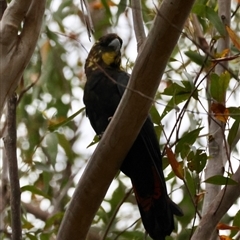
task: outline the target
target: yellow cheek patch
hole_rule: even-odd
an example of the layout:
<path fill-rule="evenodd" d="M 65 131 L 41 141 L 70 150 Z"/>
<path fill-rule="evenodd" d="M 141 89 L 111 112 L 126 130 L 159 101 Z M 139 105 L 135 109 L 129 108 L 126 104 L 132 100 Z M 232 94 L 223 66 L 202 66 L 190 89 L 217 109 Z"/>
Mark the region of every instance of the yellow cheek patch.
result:
<path fill-rule="evenodd" d="M 102 54 L 102 58 L 105 64 L 108 65 L 112 64 L 114 61 L 116 56 L 116 52 L 107 52 Z"/>

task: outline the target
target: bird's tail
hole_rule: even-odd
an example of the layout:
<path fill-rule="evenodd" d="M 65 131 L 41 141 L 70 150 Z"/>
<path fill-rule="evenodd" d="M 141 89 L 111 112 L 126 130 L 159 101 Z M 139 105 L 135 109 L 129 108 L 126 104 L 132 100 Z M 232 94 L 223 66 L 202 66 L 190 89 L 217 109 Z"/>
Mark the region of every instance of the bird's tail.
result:
<path fill-rule="evenodd" d="M 174 228 L 174 222 L 173 215 L 183 216 L 182 210 L 169 198 L 167 194 L 165 189 L 163 189 L 161 184 L 157 180 L 151 195 L 149 192 L 145 195 L 142 190 L 142 186 L 137 185 L 132 181 L 134 191 L 135 195 L 137 201 L 141 216 L 143 225 L 150 236 L 152 238 L 155 240 L 165 240 L 166 235 L 170 235 Z"/>

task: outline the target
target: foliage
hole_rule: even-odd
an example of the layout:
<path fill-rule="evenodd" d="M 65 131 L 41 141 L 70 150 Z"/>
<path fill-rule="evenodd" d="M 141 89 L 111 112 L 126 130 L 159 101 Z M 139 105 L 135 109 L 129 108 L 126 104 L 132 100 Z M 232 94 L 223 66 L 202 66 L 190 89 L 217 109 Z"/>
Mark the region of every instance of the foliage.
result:
<path fill-rule="evenodd" d="M 47 4 L 42 32 L 35 52 L 23 76 L 23 81 L 17 90 L 20 97 L 17 111 L 19 169 L 23 208 L 22 220 L 24 239 L 54 239 L 65 210 L 88 159 L 93 151 L 97 141 L 85 115 L 82 97 L 85 79 L 83 65 L 88 52 L 95 39 L 89 41 L 84 20 L 84 15 L 77 1 L 61 0 L 62 1 L 49 0 Z M 164 157 L 163 162 L 169 192 L 173 200 L 178 202 L 184 213 L 184 217 L 176 219 L 176 230 L 169 239 L 189 239 L 198 223 L 204 195 L 204 171 L 207 162 L 212 160 L 208 150 L 208 141 L 212 140 L 208 128 L 208 118 L 215 117 L 226 124 L 223 141 L 229 144 L 228 163 L 223 176 L 215 176 L 205 182 L 222 185 L 236 183 L 230 178 L 237 166 L 239 159 L 238 131 L 240 120 L 240 108 L 237 99 L 239 95 L 239 63 L 237 57 L 229 60 L 230 67 L 220 75 L 214 72 L 215 67 L 226 54 L 217 52 L 216 45 L 218 40 L 226 35 L 225 27 L 218 15 L 216 1 L 197 0 L 191 13 L 196 15 L 197 23 L 192 14 L 188 20 L 183 34 L 171 57 L 157 94 L 151 112 Z M 135 200 L 130 190 L 131 186 L 129 180 L 123 174 L 119 174 L 114 181 L 95 218 L 88 239 L 98 239 L 104 235 L 106 239 L 144 239 L 144 234 Z M 123 67 L 131 71 L 136 55 L 136 46 L 133 35 L 131 9 L 125 0 L 116 1 L 89 1 L 96 38 L 109 31 L 117 32 L 124 40 L 123 55 Z M 157 12 L 151 1 L 142 1 L 143 17 L 147 32 Z M 239 52 L 235 33 L 239 31 L 239 12 L 232 16 L 232 28 L 226 28 L 231 35 L 234 46 L 228 49 L 231 56 Z M 236 204 L 223 219 L 227 225 L 239 226 L 239 208 Z M 1 234 L 1 239 L 8 239 L 9 207 L 4 209 L 4 230 Z M 211 54 L 207 54 L 203 46 L 197 40 L 199 36 L 195 24 L 199 24 Z M 172 156 L 170 160 L 182 173 L 173 172 L 166 157 Z M 230 231 L 229 236 L 234 237 L 237 233 L 236 228 Z M 236 4 L 232 3 L 232 10 L 235 10 Z M 182 181 L 176 178 L 180 173 Z M 209 80 L 212 86 L 207 89 Z"/>

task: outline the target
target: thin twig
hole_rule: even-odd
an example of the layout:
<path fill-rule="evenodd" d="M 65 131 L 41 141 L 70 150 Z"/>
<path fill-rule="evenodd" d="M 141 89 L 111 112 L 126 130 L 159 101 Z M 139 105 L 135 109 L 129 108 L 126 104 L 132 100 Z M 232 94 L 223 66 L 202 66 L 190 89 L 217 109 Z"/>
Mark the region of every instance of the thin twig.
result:
<path fill-rule="evenodd" d="M 204 52 L 204 53 L 210 57 L 212 58 L 210 59 L 215 59 L 214 55 L 212 54 L 208 51 L 200 44 L 195 41 L 195 40 L 188 36 L 188 34 L 187 34 L 181 30 L 179 30 L 177 26 L 173 24 L 164 16 L 160 13 L 156 5 L 154 3 L 157 12 L 159 16 L 165 20 L 166 22 L 171 24 L 171 26 L 181 33 L 181 34 L 191 41 L 195 45 Z M 224 68 L 224 70 L 228 71 L 232 77 L 238 81 L 239 81 L 239 77 L 236 74 L 223 64 L 220 60 L 219 65 Z"/>
<path fill-rule="evenodd" d="M 240 5 L 239 3 L 236 7 L 236 9 L 232 12 L 231 17 L 232 19 L 234 17 L 238 10 L 240 6 Z"/>
<path fill-rule="evenodd" d="M 18 173 L 18 168 L 16 152 L 16 110 L 17 98 L 15 92 L 8 100 L 7 107 L 8 105 L 7 122 L 8 120 L 7 129 L 7 136 L 3 139 L 5 144 L 7 160 L 8 160 L 9 168 L 10 186 L 11 196 L 10 198 L 11 210 L 12 240 L 22 240 L 21 212 L 21 206 L 19 178 Z"/>
<path fill-rule="evenodd" d="M 140 221 L 141 218 L 138 219 L 129 226 L 119 233 L 114 239 L 115 240 L 116 240 L 126 231 L 132 227 L 139 221 Z M 147 233 L 146 231 L 144 240 L 147 238 Z"/>
<path fill-rule="evenodd" d="M 140 51 L 142 46 L 145 41 L 146 37 L 144 29 L 142 13 L 141 1 L 139 0 L 132 0 L 131 3 L 133 19 L 133 22 L 135 34 L 137 41 L 137 47 L 139 53 Z"/>
<path fill-rule="evenodd" d="M 22 98 L 28 90 L 29 90 L 34 87 L 40 78 L 41 74 L 39 74 L 38 78 L 32 83 L 21 91 L 18 98 L 17 102 L 17 106 L 19 104 Z"/>
<path fill-rule="evenodd" d="M 210 52 L 210 48 L 207 42 L 205 37 L 204 36 L 201 25 L 200 24 L 196 15 L 197 14 L 192 14 L 192 21 L 194 29 L 195 34 L 194 34 L 198 40 L 199 43 L 202 49 L 205 49 L 205 51 Z"/>
<path fill-rule="evenodd" d="M 84 0 L 80 0 L 80 2 L 84 18 L 88 33 L 89 41 L 91 41 L 91 34 L 95 33 L 94 32 L 94 27 L 93 22 L 92 20 L 90 11 L 88 1 Z M 86 13 L 85 15 L 84 7 L 85 5 Z"/>
<path fill-rule="evenodd" d="M 215 64 L 214 67 L 213 65 L 206 74 L 196 86 L 193 90 L 191 94 L 186 102 L 182 108 L 182 109 L 176 121 L 168 138 L 165 146 L 167 146 L 170 142 L 170 140 L 174 132 L 177 127 L 179 122 L 181 122 L 184 114 L 185 113 L 191 99 L 194 94 L 197 90 L 200 85 L 209 75 L 213 70 L 215 68 Z M 194 82 L 195 85 L 199 76 L 197 76 Z M 164 156 L 165 149 L 163 150 L 163 154 Z"/>
<path fill-rule="evenodd" d="M 55 214 L 61 210 L 60 208 L 63 198 L 66 196 L 69 189 L 72 186 L 74 178 L 76 175 L 77 174 L 72 174 L 69 178 L 69 179 L 67 183 L 58 195 L 58 196 L 55 197 L 54 202 L 54 209 L 50 216 L 54 215 Z"/>
<path fill-rule="evenodd" d="M 130 195 L 131 194 L 133 189 L 131 188 L 125 195 L 123 199 L 120 201 L 113 214 L 111 217 L 110 221 L 109 222 L 102 238 L 101 239 L 101 240 L 105 240 L 110 229 L 114 221 L 119 210 L 122 205 Z"/>

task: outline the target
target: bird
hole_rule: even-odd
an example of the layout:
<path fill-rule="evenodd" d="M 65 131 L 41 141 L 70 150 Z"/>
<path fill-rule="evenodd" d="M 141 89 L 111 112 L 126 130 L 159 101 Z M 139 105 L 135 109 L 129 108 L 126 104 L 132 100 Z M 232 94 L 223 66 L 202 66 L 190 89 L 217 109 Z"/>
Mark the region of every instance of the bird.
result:
<path fill-rule="evenodd" d="M 162 167 L 162 158 L 158 139 L 154 129 L 154 126 L 150 116 L 148 116 L 141 129 L 135 141 L 131 147 L 120 168 L 121 171 L 131 179 L 133 190 L 140 213 L 143 225 L 146 231 L 153 240 L 164 240 L 166 236 L 171 234 L 174 229 L 174 215 L 183 216 L 182 210 L 168 196 L 165 180 Z M 86 83 L 84 89 L 83 101 L 86 108 L 86 114 L 90 121 L 90 123 L 97 135 L 102 136 L 112 118 L 122 97 L 131 76 L 121 68 L 121 49 L 123 42 L 121 38 L 116 33 L 108 33 L 98 39 L 92 47 L 85 62 L 85 67 Z"/>

